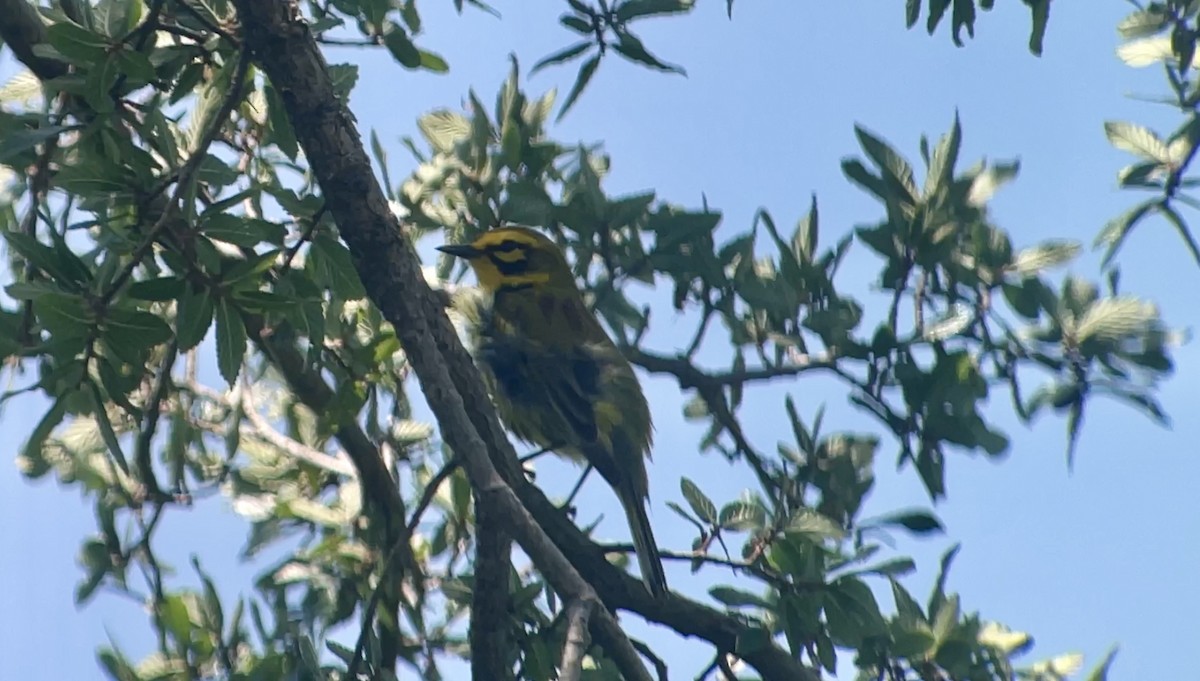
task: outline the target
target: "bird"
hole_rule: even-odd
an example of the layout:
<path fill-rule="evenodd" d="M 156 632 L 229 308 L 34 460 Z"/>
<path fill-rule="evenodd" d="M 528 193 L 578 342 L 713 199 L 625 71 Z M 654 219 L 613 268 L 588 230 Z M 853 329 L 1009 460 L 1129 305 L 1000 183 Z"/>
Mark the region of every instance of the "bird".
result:
<path fill-rule="evenodd" d="M 501 226 L 482 233 L 469 243 L 441 245 L 437 250 L 465 261 L 472 269 L 485 298 L 490 296 L 486 314 L 481 315 L 477 356 L 502 421 L 518 439 L 595 468 L 615 492 L 626 514 L 644 584 L 656 599 L 669 591 L 647 512 L 649 493 L 645 461 L 651 458 L 653 425 L 648 403 L 634 370 L 587 306 L 563 251 L 545 234 L 525 226 Z"/>

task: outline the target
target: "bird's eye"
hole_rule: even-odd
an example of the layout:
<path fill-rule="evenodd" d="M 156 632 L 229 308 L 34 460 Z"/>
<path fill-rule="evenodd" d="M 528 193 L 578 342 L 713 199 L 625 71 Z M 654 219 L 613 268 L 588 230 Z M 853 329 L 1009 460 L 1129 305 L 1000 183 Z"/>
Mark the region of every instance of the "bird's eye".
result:
<path fill-rule="evenodd" d="M 520 247 L 516 242 L 512 241 L 505 241 L 496 247 L 496 250 L 502 252 L 510 252 L 516 250 Z"/>

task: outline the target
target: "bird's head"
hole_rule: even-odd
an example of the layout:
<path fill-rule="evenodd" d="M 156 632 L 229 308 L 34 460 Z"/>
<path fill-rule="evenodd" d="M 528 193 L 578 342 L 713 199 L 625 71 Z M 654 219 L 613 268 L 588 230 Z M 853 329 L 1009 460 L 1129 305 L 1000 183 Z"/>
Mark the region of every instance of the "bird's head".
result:
<path fill-rule="evenodd" d="M 481 288 L 490 292 L 503 288 L 576 288 L 574 276 L 561 250 L 552 240 L 540 232 L 526 227 L 508 226 L 481 233 L 473 242 L 466 244 L 449 244 L 438 247 L 437 250 L 466 260 L 475 273 Z"/>

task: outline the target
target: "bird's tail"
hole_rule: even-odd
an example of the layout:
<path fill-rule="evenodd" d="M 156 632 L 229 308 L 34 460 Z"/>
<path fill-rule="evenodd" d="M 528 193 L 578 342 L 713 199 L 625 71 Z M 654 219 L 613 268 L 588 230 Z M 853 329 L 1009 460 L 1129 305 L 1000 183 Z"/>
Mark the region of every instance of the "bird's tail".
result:
<path fill-rule="evenodd" d="M 657 598 L 669 592 L 661 560 L 646 510 L 644 500 L 637 495 L 628 493 L 619 494 L 630 526 L 633 542 L 643 579 L 652 596 Z"/>

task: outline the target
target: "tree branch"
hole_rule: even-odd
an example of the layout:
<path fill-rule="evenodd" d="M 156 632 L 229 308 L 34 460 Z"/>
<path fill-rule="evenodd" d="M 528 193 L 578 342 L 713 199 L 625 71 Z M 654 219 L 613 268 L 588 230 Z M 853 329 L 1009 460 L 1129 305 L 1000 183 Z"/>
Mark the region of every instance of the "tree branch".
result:
<path fill-rule="evenodd" d="M 590 644 L 590 637 L 588 631 L 588 623 L 593 609 L 597 603 L 576 600 L 569 603 L 566 610 L 567 628 L 560 667 L 559 681 L 579 681 L 582 670 L 582 663 Z"/>
<path fill-rule="evenodd" d="M 649 353 L 635 347 L 626 346 L 621 348 L 623 353 L 630 361 L 651 373 L 669 374 L 677 379 L 681 388 L 715 388 L 751 382 L 771 380 L 777 378 L 794 376 L 815 370 L 832 370 L 836 368 L 836 362 L 833 358 L 810 359 L 805 362 L 736 371 L 717 373 L 707 373 L 696 367 L 686 356 L 670 357 Z"/>
<path fill-rule="evenodd" d="M 327 471 L 354 479 L 358 477 L 358 472 L 352 464 L 342 457 L 334 456 L 308 446 L 277 431 L 258 410 L 253 395 L 253 388 L 244 379 L 242 387 L 242 397 L 246 416 L 257 433 L 263 440 L 280 449 L 292 457 Z"/>

